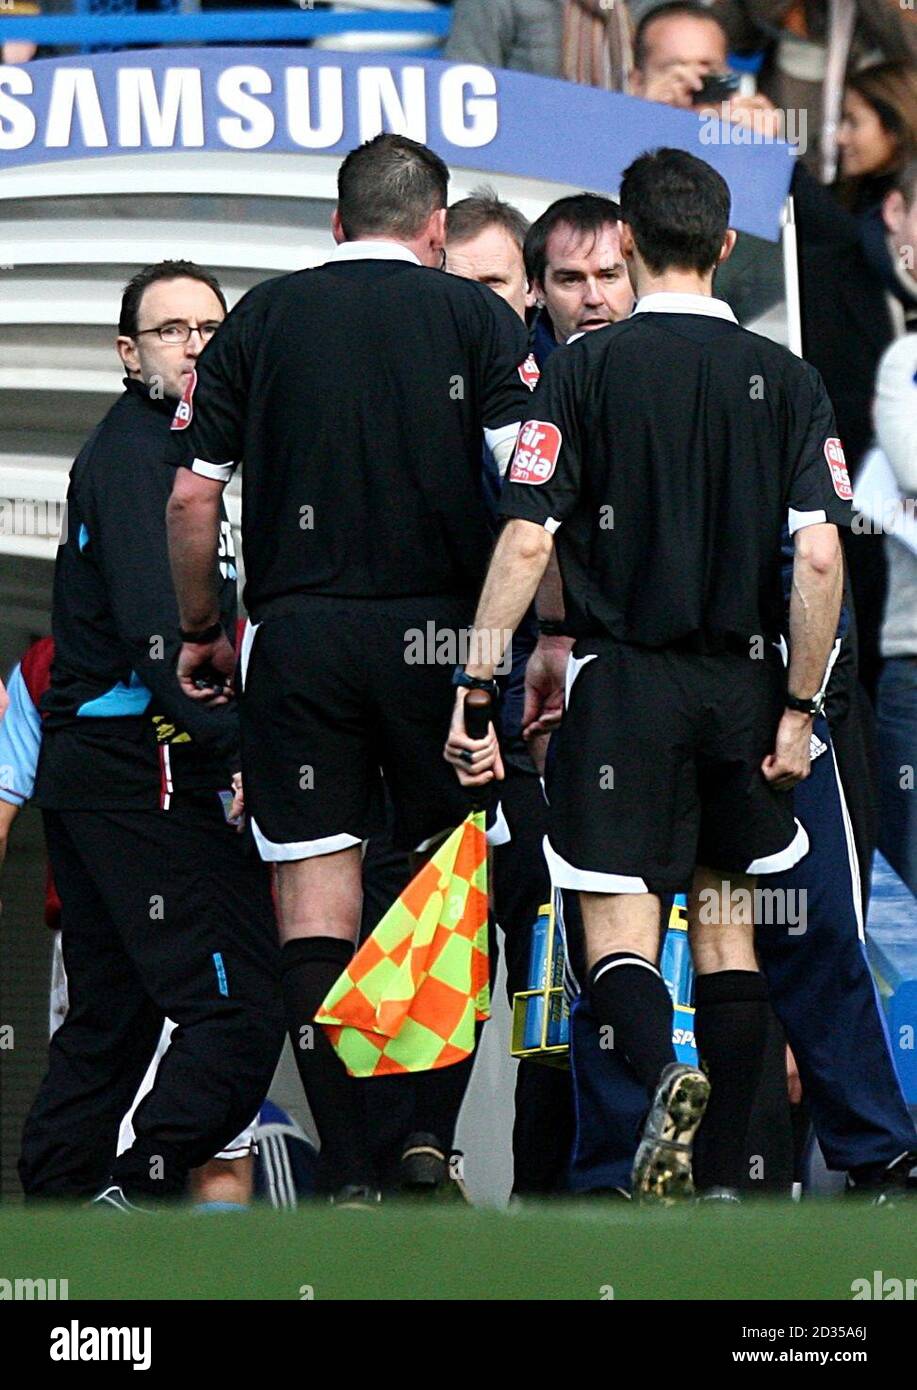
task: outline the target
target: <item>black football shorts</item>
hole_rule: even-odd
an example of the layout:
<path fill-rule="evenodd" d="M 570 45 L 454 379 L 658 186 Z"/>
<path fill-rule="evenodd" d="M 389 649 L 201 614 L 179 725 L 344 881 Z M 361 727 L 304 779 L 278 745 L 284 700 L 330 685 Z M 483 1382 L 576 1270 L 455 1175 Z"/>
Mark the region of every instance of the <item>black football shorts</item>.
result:
<path fill-rule="evenodd" d="M 726 873 L 763 874 L 787 870 L 808 852 L 806 833 L 793 816 L 793 794 L 774 790 L 764 779 L 760 763 L 771 751 L 785 699 L 785 674 L 776 649 L 758 661 L 734 652 L 711 655 L 639 648 L 604 639 L 578 640 L 568 667 L 566 709 L 547 783 L 550 808 L 546 852 L 554 883 L 562 887 L 600 893 L 674 892 L 689 889 L 696 864 Z"/>
<path fill-rule="evenodd" d="M 359 844 L 384 827 L 383 775 L 394 806 L 396 844 L 412 850 L 462 822 L 471 804 L 442 755 L 454 703 L 450 635 L 471 624 L 474 600 L 444 596 L 379 599 L 299 597 L 246 630 L 240 663 L 242 768 L 246 807 L 262 860 L 277 861 L 314 857 Z"/>

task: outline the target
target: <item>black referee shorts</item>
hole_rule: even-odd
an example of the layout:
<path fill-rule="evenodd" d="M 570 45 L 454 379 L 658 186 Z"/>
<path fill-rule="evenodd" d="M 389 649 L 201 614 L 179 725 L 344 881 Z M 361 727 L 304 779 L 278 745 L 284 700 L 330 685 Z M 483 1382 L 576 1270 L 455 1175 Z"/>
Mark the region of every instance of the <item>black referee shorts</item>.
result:
<path fill-rule="evenodd" d="M 764 779 L 760 762 L 771 751 L 784 702 L 785 679 L 778 653 L 769 651 L 761 661 L 742 654 L 707 655 L 632 647 L 606 639 L 578 640 L 568 667 L 566 709 L 547 786 L 550 809 L 546 852 L 555 885 L 597 893 L 677 892 L 688 889 L 697 864 L 727 873 L 762 874 L 787 870 L 808 852 L 806 833 L 794 818 L 792 795 L 774 790 Z"/>
<path fill-rule="evenodd" d="M 471 803 L 442 755 L 454 701 L 451 679 L 456 636 L 473 619 L 473 599 L 441 596 L 376 600 L 299 597 L 246 630 L 240 662 L 242 759 L 246 806 L 261 857 L 268 861 L 298 860 L 356 846 L 385 826 L 383 775 L 394 806 L 394 844 L 401 849 L 414 849 L 465 819 Z"/>

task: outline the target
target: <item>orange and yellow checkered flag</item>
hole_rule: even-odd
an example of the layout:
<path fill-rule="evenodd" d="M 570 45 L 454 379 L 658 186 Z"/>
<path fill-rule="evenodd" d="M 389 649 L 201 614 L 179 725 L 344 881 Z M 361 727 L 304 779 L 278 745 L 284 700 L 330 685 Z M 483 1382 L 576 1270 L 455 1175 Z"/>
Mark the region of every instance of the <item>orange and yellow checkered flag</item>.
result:
<path fill-rule="evenodd" d="M 323 1026 L 351 1076 L 363 1077 L 430 1070 L 459 1062 L 473 1051 L 475 1022 L 490 1017 L 490 1003 L 487 925 L 487 854 L 484 811 L 471 813 L 419 872 L 388 911 L 325 998 L 314 1020 Z"/>

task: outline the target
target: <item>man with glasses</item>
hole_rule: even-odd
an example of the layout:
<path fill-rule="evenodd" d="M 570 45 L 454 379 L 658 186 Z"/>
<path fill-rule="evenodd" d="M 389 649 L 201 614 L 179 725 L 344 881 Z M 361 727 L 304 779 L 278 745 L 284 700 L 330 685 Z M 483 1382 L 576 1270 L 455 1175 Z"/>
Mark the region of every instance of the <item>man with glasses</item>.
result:
<path fill-rule="evenodd" d="M 127 372 L 124 392 L 91 436 L 71 470 L 64 529 L 56 561 L 52 622 L 55 648 L 50 687 L 40 702 L 43 738 L 34 799 L 43 812 L 51 866 L 62 904 L 62 946 L 71 1008 L 50 1044 L 49 1069 L 25 1126 L 19 1172 L 27 1197 L 90 1197 L 123 1210 L 184 1192 L 188 1172 L 221 1151 L 254 1117 L 270 1082 L 282 1042 L 276 937 L 267 871 L 237 832 L 231 788 L 239 768 L 237 715 L 226 702 L 196 703 L 182 693 L 174 672 L 181 638 L 168 558 L 165 511 L 174 476 L 166 457 L 175 405 L 194 378 L 197 357 L 225 318 L 226 304 L 215 277 L 188 261 L 167 261 L 138 272 L 123 294 L 117 349 Z M 222 624 L 235 632 L 236 580 L 230 524 L 222 511 L 214 578 Z M 151 1059 L 166 1015 L 178 1024 L 151 1088 L 133 1114 L 134 1142 L 115 1159 L 119 1126 Z"/>

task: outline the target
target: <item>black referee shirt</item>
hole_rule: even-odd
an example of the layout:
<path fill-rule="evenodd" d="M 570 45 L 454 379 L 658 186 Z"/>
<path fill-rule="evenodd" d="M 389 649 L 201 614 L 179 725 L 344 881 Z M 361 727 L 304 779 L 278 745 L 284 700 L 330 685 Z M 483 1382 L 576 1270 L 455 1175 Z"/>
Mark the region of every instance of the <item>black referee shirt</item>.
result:
<path fill-rule="evenodd" d="M 791 532 L 815 521 L 849 526 L 851 489 L 829 399 L 817 371 L 789 351 L 740 327 L 725 302 L 700 296 L 663 293 L 646 296 L 628 320 L 585 336 L 550 356 L 520 435 L 501 503 L 501 514 L 543 524 L 555 534 L 570 634 L 605 635 L 637 645 L 707 651 L 745 643 L 755 636 L 774 639 L 784 630 L 780 558 L 781 527 L 788 521 Z"/>
<path fill-rule="evenodd" d="M 517 369 L 529 353 L 525 325 L 491 290 L 470 281 L 421 266 L 409 250 L 388 242 L 346 243 L 325 265 L 265 282 L 244 296 L 206 349 L 175 419 L 175 461 L 214 479 L 227 479 L 243 459 L 243 545 L 247 607 L 254 620 L 266 616 L 270 603 L 298 595 L 378 597 L 476 592 L 486 569 L 493 533 L 482 491 L 482 429 L 489 443 L 505 441 L 531 409 L 530 393 Z"/>
<path fill-rule="evenodd" d="M 169 565 L 165 512 L 175 474 L 166 461 L 175 401 L 153 398 L 138 380 L 125 379 L 125 391 L 90 437 L 72 467 L 67 497 L 67 529 L 57 551 L 51 620 L 55 647 L 50 686 L 42 698 L 43 738 L 35 791 L 36 803 L 51 810 L 169 809 L 174 793 L 229 788 L 231 773 L 238 768 L 238 714 L 232 705 L 213 708 L 187 699 L 178 684 L 174 669 L 179 648 L 179 618 Z M 220 613 L 227 631 L 234 632 L 237 588 L 230 525 L 223 515 L 220 566 Z"/>

